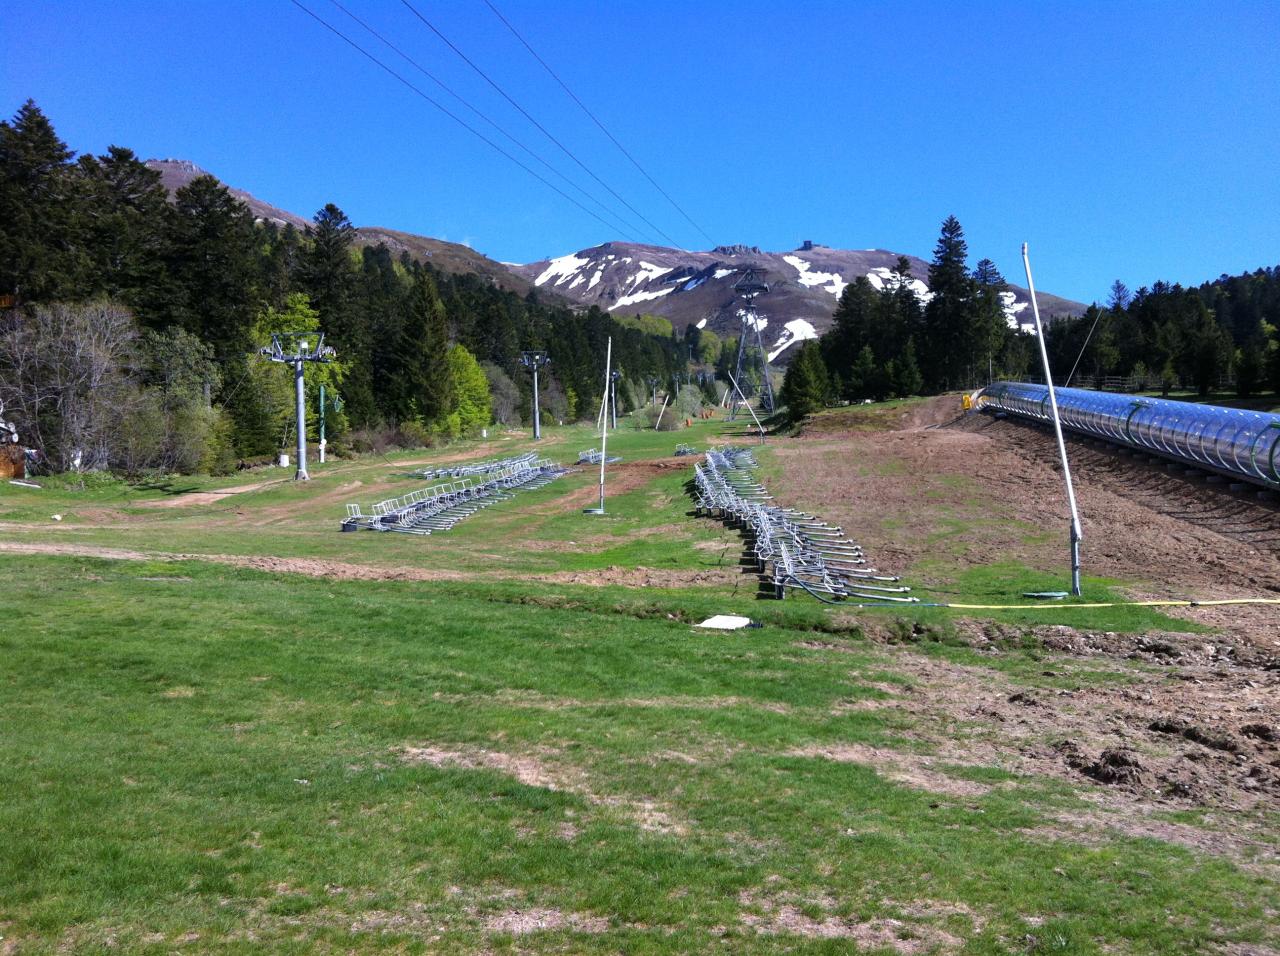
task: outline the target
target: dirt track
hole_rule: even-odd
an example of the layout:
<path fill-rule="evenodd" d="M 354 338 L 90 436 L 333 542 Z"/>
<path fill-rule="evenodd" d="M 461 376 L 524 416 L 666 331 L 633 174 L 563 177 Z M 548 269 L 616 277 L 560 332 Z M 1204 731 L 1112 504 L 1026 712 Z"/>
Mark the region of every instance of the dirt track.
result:
<path fill-rule="evenodd" d="M 1065 561 L 1067 511 L 1050 435 L 1037 429 L 976 414 L 957 420 L 954 396 L 904 410 L 897 430 L 860 427 L 806 429 L 798 440 L 774 447 L 783 469 L 770 488 L 780 499 L 813 509 L 857 538 L 881 568 L 901 573 L 923 558 L 939 558 L 958 567 L 1008 560 L 1043 569 L 1061 569 Z M 1082 559 L 1087 574 L 1140 583 L 1133 596 L 1182 598 L 1275 597 L 1280 593 L 1280 510 L 1271 504 L 1156 466 L 1073 441 L 1069 447 L 1084 531 Z M 1280 608 L 1261 606 L 1193 610 L 1194 619 L 1269 646 L 1280 638 Z M 915 580 L 930 585 L 927 572 Z"/>

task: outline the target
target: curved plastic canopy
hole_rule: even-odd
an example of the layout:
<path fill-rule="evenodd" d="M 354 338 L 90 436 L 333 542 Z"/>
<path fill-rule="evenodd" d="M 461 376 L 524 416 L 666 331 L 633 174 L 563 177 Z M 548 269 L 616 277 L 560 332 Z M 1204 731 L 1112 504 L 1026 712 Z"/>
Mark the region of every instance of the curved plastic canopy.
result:
<path fill-rule="evenodd" d="M 1163 399 L 1071 388 L 1055 388 L 1063 428 L 1142 450 L 1194 466 L 1237 477 L 1272 488 L 1280 488 L 1280 415 Z M 978 395 L 978 406 L 1041 422 L 1051 422 L 1047 386 L 1029 383 L 999 382 L 986 387 Z"/>

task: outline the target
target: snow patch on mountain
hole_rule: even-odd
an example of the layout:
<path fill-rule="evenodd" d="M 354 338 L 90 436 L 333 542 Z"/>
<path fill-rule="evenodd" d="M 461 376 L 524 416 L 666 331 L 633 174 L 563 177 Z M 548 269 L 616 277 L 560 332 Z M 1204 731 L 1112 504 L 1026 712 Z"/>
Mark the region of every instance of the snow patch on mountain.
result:
<path fill-rule="evenodd" d="M 798 342 L 810 339 L 818 339 L 820 335 L 811 323 L 803 319 L 797 319 L 786 322 L 783 331 L 775 343 L 773 350 L 769 352 L 768 359 L 771 363 L 788 348 Z"/>
<path fill-rule="evenodd" d="M 630 283 L 631 287 L 634 288 L 641 284 L 654 280 L 672 271 L 672 268 L 659 266 L 641 260 L 639 263 L 641 271 L 631 278 Z"/>
<path fill-rule="evenodd" d="M 999 297 L 1008 328 L 1034 332 L 1034 322 L 1024 322 L 1017 316 L 1029 306 L 1027 302 L 1018 302 L 1015 293 L 1008 291 L 999 292 Z"/>
<path fill-rule="evenodd" d="M 900 280 L 898 273 L 886 267 L 875 267 L 865 275 L 870 284 L 877 290 L 897 290 Z M 914 293 L 921 304 L 927 304 L 933 297 L 926 283 L 918 279 L 910 278 L 906 280 L 908 288 Z"/>
<path fill-rule="evenodd" d="M 813 264 L 794 255 L 784 255 L 783 260 L 796 269 L 798 274 L 798 281 L 803 285 L 809 287 L 821 287 L 838 298 L 847 284 L 839 273 L 831 273 L 815 271 L 810 271 Z"/>
<path fill-rule="evenodd" d="M 550 260 L 548 266 L 534 281 L 535 286 L 541 286 L 549 280 L 555 278 L 554 285 L 558 285 L 566 279 L 576 274 L 584 266 L 590 264 L 590 259 L 580 258 L 573 253 Z"/>
<path fill-rule="evenodd" d="M 675 291 L 675 287 L 670 286 L 654 291 L 643 291 L 620 297 L 616 303 L 609 307 L 608 311 L 612 312 L 620 308 L 640 302 L 654 300 Z"/>

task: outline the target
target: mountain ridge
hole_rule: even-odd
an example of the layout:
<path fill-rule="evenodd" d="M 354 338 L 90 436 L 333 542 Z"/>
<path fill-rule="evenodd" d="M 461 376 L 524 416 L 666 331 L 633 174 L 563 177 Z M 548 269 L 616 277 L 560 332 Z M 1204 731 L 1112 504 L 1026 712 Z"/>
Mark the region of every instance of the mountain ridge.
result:
<path fill-rule="evenodd" d="M 406 251 L 415 259 L 430 263 L 442 271 L 452 273 L 473 273 L 486 277 L 499 286 L 524 296 L 533 288 L 531 284 L 506 266 L 465 245 L 380 226 L 355 226 L 355 243 L 360 246 L 374 246 L 384 242 L 395 256 Z M 279 226 L 291 225 L 302 231 L 312 224 L 310 220 L 298 214 L 274 205 L 228 183 L 190 160 L 178 159 L 148 159 L 145 165 L 160 173 L 162 183 L 171 196 L 179 189 L 201 175 L 210 175 L 223 184 L 234 197 L 246 205 L 257 220 L 271 222 Z"/>
<path fill-rule="evenodd" d="M 584 306 L 595 305 L 611 313 L 644 312 L 668 318 L 677 329 L 708 328 L 723 336 L 740 333 L 743 301 L 732 286 L 749 267 L 761 271 L 770 287 L 756 302 L 771 360 L 782 356 L 791 345 L 808 338 L 816 338 L 829 327 L 842 290 L 863 275 L 876 288 L 891 287 L 897 280 L 893 272 L 901 254 L 884 249 L 842 250 L 807 241 L 792 251 L 768 252 L 743 244 L 718 246 L 707 252 L 687 252 L 660 246 L 614 241 L 533 263 L 509 267 L 541 291 L 557 293 Z M 1002 296 L 1009 326 L 1032 326 L 1027 290 L 1010 283 Z M 1046 319 L 1083 313 L 1086 305 L 1038 291 L 1041 313 Z M 911 288 L 923 302 L 930 297 L 927 282 L 929 263 L 909 254 Z"/>
<path fill-rule="evenodd" d="M 643 312 L 668 318 L 678 331 L 693 327 L 710 329 L 724 337 L 740 334 L 742 302 L 733 285 L 748 267 L 760 270 L 771 289 L 756 302 L 770 360 L 787 361 L 786 351 L 797 342 L 820 336 L 829 326 L 842 289 L 861 275 L 878 289 L 892 284 L 900 253 L 883 249 L 844 250 L 805 240 L 797 249 L 773 253 L 745 243 L 720 245 L 704 252 L 612 240 L 561 256 L 524 264 L 498 262 L 464 245 L 381 226 L 355 226 L 355 242 L 361 246 L 387 245 L 394 255 L 404 252 L 447 273 L 481 275 L 498 286 L 524 296 L 535 290 L 541 297 L 581 308 L 597 306 L 607 312 L 628 315 Z M 257 220 L 304 230 L 311 224 L 308 219 L 224 182 L 230 193 L 248 207 Z M 150 159 L 145 165 L 158 172 L 170 195 L 201 175 L 218 176 L 185 159 Z M 1027 290 L 1010 283 L 1004 295 L 1006 318 L 1011 326 L 1031 323 Z M 1086 305 L 1041 292 L 1037 293 L 1044 318 L 1082 314 Z M 911 287 L 922 300 L 928 299 L 928 262 L 910 254 Z"/>

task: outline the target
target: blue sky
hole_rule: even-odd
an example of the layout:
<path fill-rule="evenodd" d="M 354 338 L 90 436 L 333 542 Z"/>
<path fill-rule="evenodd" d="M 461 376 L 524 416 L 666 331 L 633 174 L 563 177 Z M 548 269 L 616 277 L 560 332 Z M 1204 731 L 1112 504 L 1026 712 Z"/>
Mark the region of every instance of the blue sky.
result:
<path fill-rule="evenodd" d="M 973 259 L 989 256 L 1016 282 L 1021 278 L 1020 242 L 1030 242 L 1038 287 L 1079 300 L 1102 299 L 1117 276 L 1133 288 L 1161 279 L 1191 283 L 1280 261 L 1280 3 L 1058 3 L 932 4 L 839 2 L 493 2 L 714 241 L 789 250 L 805 239 L 844 248 L 880 247 L 929 258 L 942 218 L 954 213 L 964 225 Z M 115 142 L 148 157 L 184 157 L 273 204 L 307 215 L 333 200 L 355 221 L 462 241 L 499 260 L 530 261 L 626 236 L 574 207 L 459 127 L 283 0 L 122 0 L 94 2 L 0 0 L 0 114 L 9 115 L 30 95 L 74 150 L 100 152 Z M 709 245 L 629 164 L 517 43 L 481 0 L 414 0 L 414 5 L 633 206 L 687 249 Z M 618 204 L 503 101 L 397 0 L 342 2 L 580 185 Z M 436 89 L 325 0 L 303 2 L 437 96 Z"/>

